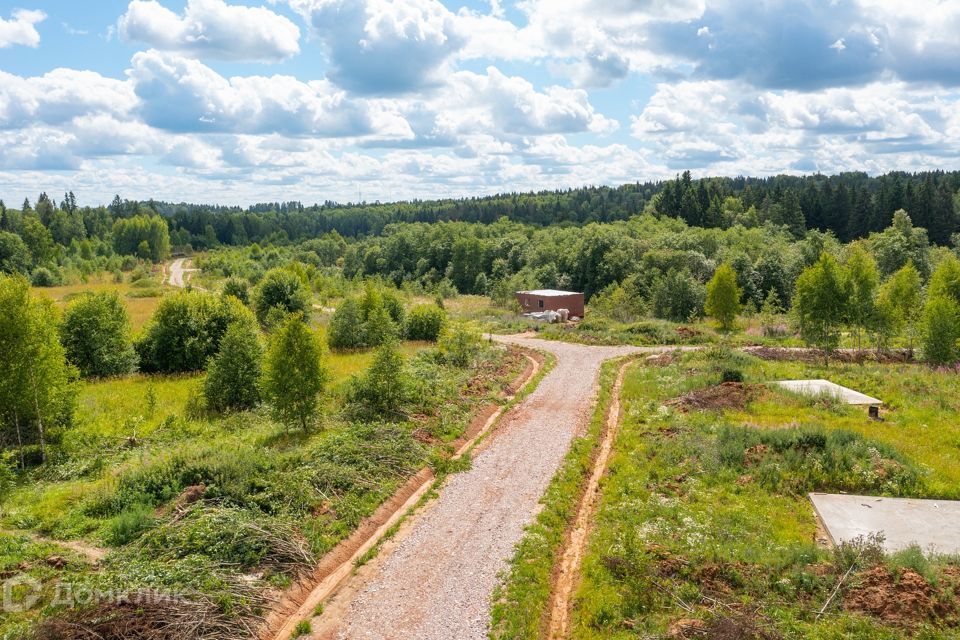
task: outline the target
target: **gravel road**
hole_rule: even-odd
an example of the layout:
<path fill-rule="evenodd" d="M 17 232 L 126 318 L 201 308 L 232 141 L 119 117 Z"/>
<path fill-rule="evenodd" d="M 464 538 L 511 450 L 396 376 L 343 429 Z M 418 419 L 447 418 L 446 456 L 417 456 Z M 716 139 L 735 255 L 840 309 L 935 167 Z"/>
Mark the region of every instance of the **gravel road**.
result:
<path fill-rule="evenodd" d="M 190 273 L 198 271 L 197 269 L 187 267 L 192 261 L 188 258 L 178 258 L 169 264 L 169 272 L 168 283 L 172 286 L 180 288 L 184 288 L 187 284 L 187 280 L 184 275 Z M 194 289 L 202 290 L 202 288 L 194 286 Z"/>
<path fill-rule="evenodd" d="M 412 521 L 410 528 L 366 583 L 336 608 L 344 612 L 339 621 L 324 620 L 315 638 L 485 639 L 489 620 L 490 596 L 525 527 L 539 510 L 539 499 L 561 463 L 574 435 L 584 430 L 592 412 L 601 362 L 627 354 L 666 350 L 656 348 L 584 346 L 510 335 L 496 340 L 553 352 L 558 362 L 531 395 L 504 415 L 498 427 L 481 452 L 475 455 L 471 470 L 450 477 L 435 501 Z"/>

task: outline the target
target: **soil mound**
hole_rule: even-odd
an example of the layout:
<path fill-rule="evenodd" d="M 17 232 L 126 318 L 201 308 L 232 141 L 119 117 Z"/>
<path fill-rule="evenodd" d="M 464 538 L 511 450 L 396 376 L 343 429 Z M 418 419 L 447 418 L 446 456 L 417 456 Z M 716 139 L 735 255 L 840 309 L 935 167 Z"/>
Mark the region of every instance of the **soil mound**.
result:
<path fill-rule="evenodd" d="M 759 394 L 761 387 L 737 382 L 728 382 L 695 390 L 667 402 L 667 405 L 677 407 L 682 411 L 699 410 L 731 409 L 742 408 Z"/>

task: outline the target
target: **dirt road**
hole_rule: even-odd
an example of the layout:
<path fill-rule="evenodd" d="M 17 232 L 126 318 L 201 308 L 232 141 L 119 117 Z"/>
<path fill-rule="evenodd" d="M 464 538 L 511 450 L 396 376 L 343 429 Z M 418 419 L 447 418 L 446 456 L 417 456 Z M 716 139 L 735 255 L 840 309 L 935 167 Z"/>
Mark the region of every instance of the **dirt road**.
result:
<path fill-rule="evenodd" d="M 169 273 L 167 282 L 172 286 L 180 288 L 186 287 L 190 276 L 188 275 L 198 270 L 187 267 L 192 261 L 188 258 L 178 258 L 169 265 Z M 200 287 L 193 286 L 194 289 L 200 290 Z"/>
<path fill-rule="evenodd" d="M 438 497 L 411 521 L 395 542 L 354 584 L 333 598 L 324 615 L 313 620 L 314 638 L 415 638 L 419 640 L 486 638 L 491 594 L 524 529 L 538 510 L 541 495 L 561 463 L 574 435 L 583 432 L 591 416 L 600 366 L 604 360 L 629 354 L 665 350 L 656 348 L 583 346 L 516 336 L 495 339 L 551 352 L 557 357 L 557 363 L 532 394 L 504 415 L 493 436 L 474 458 L 471 470 L 451 476 Z"/>

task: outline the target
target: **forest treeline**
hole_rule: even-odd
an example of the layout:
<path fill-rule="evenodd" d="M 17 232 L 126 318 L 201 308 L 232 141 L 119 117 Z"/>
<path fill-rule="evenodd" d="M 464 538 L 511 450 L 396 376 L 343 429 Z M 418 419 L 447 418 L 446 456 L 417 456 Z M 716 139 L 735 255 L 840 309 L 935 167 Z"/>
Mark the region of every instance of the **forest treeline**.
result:
<path fill-rule="evenodd" d="M 896 172 L 874 177 L 861 173 L 760 178 L 693 178 L 688 171 L 673 180 L 626 184 L 619 187 L 595 187 L 457 199 L 343 205 L 330 202 L 308 206 L 296 201 L 256 204 L 246 208 L 149 201 L 122 200 L 118 195 L 108 206 L 80 207 L 71 192 L 59 202 L 43 193 L 32 205 L 28 199 L 17 209 L 0 204 L 0 237 L 0 270 L 29 272 L 38 267 L 63 266 L 68 259 L 124 255 L 161 260 L 172 250 L 203 250 L 223 246 L 296 242 L 334 232 L 346 238 L 378 236 L 395 223 L 473 222 L 489 225 L 503 218 L 533 226 L 571 226 L 627 220 L 643 212 L 680 219 L 692 226 L 709 228 L 758 227 L 768 223 L 786 227 L 795 238 L 801 238 L 807 230 L 831 231 L 840 241 L 851 241 L 889 227 L 895 211 L 905 209 L 916 226 L 924 229 L 933 243 L 946 246 L 960 227 L 957 204 L 960 172 L 939 171 L 919 173 Z M 158 227 L 148 228 L 157 217 L 166 225 L 167 236 Z"/>

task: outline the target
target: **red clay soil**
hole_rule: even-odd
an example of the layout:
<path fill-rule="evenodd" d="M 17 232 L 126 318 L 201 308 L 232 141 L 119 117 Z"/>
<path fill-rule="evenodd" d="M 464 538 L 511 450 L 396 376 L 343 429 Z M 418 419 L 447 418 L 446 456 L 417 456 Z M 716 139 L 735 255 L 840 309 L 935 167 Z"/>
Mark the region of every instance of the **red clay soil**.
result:
<path fill-rule="evenodd" d="M 898 578 L 883 565 L 859 573 L 851 588 L 843 596 L 843 608 L 847 611 L 868 615 L 899 626 L 909 626 L 922 622 L 932 622 L 953 616 L 956 612 L 956 602 L 948 598 L 939 598 L 938 594 L 925 578 L 911 569 L 903 569 Z"/>
<path fill-rule="evenodd" d="M 314 569 L 304 578 L 294 584 L 283 593 L 275 607 L 266 617 L 259 633 L 261 638 L 273 638 L 283 629 L 317 587 L 334 575 L 384 527 L 410 499 L 423 490 L 435 478 L 431 468 L 423 468 L 409 479 L 346 539 L 342 541 L 323 557 Z M 473 418 L 462 436 L 451 444 L 458 451 L 477 436 L 501 407 L 496 404 L 489 404 L 481 409 Z M 545 359 L 539 353 L 531 352 L 528 356 L 537 362 L 528 361 L 523 371 L 507 386 L 508 390 L 522 388 Z M 520 354 L 519 350 L 511 348 L 511 353 Z"/>
<path fill-rule="evenodd" d="M 682 411 L 697 410 L 734 409 L 742 408 L 749 402 L 757 397 L 762 388 L 757 385 L 749 385 L 737 382 L 727 382 L 721 384 L 694 390 L 667 402 L 667 406 L 674 406 Z"/>

